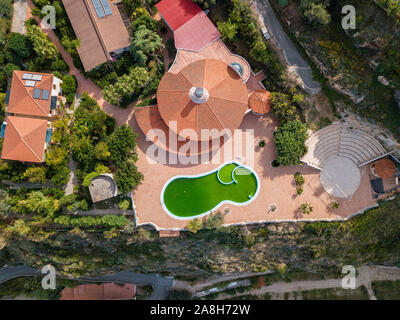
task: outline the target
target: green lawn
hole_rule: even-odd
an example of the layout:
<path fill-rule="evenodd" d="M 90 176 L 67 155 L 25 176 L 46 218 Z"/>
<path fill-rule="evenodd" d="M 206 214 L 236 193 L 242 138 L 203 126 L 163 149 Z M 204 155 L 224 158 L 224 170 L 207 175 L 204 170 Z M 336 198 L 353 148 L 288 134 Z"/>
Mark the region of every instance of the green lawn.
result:
<path fill-rule="evenodd" d="M 243 203 L 250 200 L 249 196 L 255 196 L 258 186 L 255 174 L 249 170 L 244 168 L 238 168 L 234 173 L 234 178 L 236 182 L 226 185 L 222 184 L 217 177 L 217 171 L 212 172 L 201 177 L 189 178 L 178 178 L 170 182 L 165 189 L 163 196 L 164 204 L 169 211 L 176 216 L 185 218 L 197 216 L 210 211 L 222 202 L 228 200 L 237 203 Z M 231 172 L 239 165 L 231 163 L 224 166 L 221 171 L 220 178 L 225 182 L 231 182 Z"/>

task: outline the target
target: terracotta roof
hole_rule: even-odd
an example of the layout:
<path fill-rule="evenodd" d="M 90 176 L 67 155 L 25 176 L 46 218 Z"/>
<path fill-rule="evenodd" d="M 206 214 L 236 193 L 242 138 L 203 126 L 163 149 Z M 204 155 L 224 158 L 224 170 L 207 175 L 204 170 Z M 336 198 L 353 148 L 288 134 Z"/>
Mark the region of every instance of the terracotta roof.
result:
<path fill-rule="evenodd" d="M 156 6 L 159 11 L 161 15 L 173 31 L 177 30 L 179 28 L 184 24 L 195 16 L 200 12 L 202 12 L 201 8 L 195 3 L 191 0 L 164 0 L 156 4 Z"/>
<path fill-rule="evenodd" d="M 79 285 L 73 288 L 64 288 L 61 293 L 61 297 L 60 300 L 127 300 L 134 299 L 136 293 L 134 284 L 130 284 L 118 285 L 114 283 L 104 283 L 102 284 L 89 284 Z"/>
<path fill-rule="evenodd" d="M 13 71 L 9 102 L 7 111 L 10 113 L 22 114 L 27 115 L 48 117 L 50 113 L 51 95 L 54 75 L 27 71 Z M 34 81 L 35 85 L 34 87 L 30 87 L 26 86 L 26 82 L 31 80 L 23 80 L 22 78 L 24 73 L 28 74 L 41 75 L 42 79 L 39 81 Z M 33 97 L 35 89 L 48 90 L 50 95 L 48 99 L 37 99 Z"/>
<path fill-rule="evenodd" d="M 181 49 L 198 52 L 209 44 L 215 40 L 220 38 L 220 33 L 218 30 L 203 11 L 200 11 L 199 13 L 187 22 L 174 32 L 175 47 L 178 49 Z"/>
<path fill-rule="evenodd" d="M 386 158 L 382 158 L 372 164 L 375 174 L 383 179 L 387 179 L 393 177 L 396 171 L 396 167 L 394 163 L 390 159 Z"/>
<path fill-rule="evenodd" d="M 252 93 L 249 99 L 249 107 L 256 113 L 260 114 L 264 114 L 269 112 L 271 108 L 270 93 L 269 91 L 265 90 L 257 90 Z"/>
<path fill-rule="evenodd" d="M 198 136 L 198 140 L 202 140 L 201 135 L 201 129 L 216 129 L 220 131 L 224 129 L 235 129 L 239 127 L 243 119 L 248 103 L 248 93 L 246 85 L 242 83 L 241 79 L 231 67 L 222 61 L 207 59 L 194 62 L 182 69 L 178 74 L 166 73 L 161 80 L 157 92 L 158 109 L 161 117 L 168 126 L 171 121 L 177 121 L 177 126 L 176 131 L 179 135 L 183 129 L 194 129 Z M 201 87 L 208 91 L 209 97 L 204 103 L 195 103 L 189 94 L 190 89 Z M 212 138 L 218 137 L 214 134 Z"/>
<path fill-rule="evenodd" d="M 40 163 L 44 161 L 44 153 L 47 124 L 47 120 L 38 119 L 21 117 L 7 116 L 6 119 L 7 124 L 5 129 L 5 133 L 1 157 L 3 159 Z"/>
<path fill-rule="evenodd" d="M 88 71 L 105 62 L 111 59 L 110 54 L 113 51 L 130 46 L 130 38 L 117 6 L 110 3 L 112 14 L 101 18 L 97 15 L 95 9 L 91 0 L 62 0 L 63 3 L 73 28 L 77 37 L 80 41 L 80 46 L 77 50 L 85 70 Z"/>
<path fill-rule="evenodd" d="M 188 148 L 189 141 L 192 148 L 190 155 L 195 156 L 213 151 L 219 149 L 224 142 L 224 137 L 221 137 L 219 143 L 211 140 L 202 146 L 202 142 L 196 141 L 192 141 L 186 137 L 183 141 L 176 139 L 173 140 L 178 140 L 176 146 L 170 146 L 170 131 L 168 127 L 162 119 L 156 105 L 151 106 L 141 107 L 135 108 L 135 118 L 140 128 L 148 140 L 156 144 L 159 148 L 177 154 L 189 155 L 189 150 L 185 148 L 181 149 L 185 144 Z M 166 141 L 161 141 L 156 135 L 158 131 L 149 131 L 154 129 L 159 130 L 164 133 Z M 197 152 L 193 151 L 197 149 Z"/>

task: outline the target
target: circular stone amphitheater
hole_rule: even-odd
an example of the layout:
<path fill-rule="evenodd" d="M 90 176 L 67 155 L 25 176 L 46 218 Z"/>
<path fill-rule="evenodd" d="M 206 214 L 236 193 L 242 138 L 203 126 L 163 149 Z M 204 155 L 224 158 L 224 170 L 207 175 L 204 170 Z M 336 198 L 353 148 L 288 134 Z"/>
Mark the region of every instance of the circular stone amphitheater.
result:
<path fill-rule="evenodd" d="M 354 129 L 342 123 L 334 123 L 314 133 L 307 139 L 306 144 L 308 151 L 301 161 L 321 171 L 320 177 L 321 183 L 325 190 L 334 197 L 345 198 L 349 198 L 358 188 L 361 180 L 361 176 L 359 168 L 382 157 L 387 153 L 381 144 L 373 137 L 367 133 L 359 130 Z"/>

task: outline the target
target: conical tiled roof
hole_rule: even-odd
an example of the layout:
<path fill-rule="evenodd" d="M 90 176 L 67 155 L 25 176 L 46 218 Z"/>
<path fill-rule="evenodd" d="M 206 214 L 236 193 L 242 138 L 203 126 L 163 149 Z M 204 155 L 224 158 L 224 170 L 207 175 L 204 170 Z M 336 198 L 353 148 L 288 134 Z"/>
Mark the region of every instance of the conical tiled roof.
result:
<path fill-rule="evenodd" d="M 256 113 L 260 114 L 264 114 L 269 112 L 271 108 L 270 93 L 269 91 L 265 90 L 258 90 L 254 92 L 250 95 L 249 102 L 249 107 Z"/>
<path fill-rule="evenodd" d="M 216 129 L 220 131 L 224 129 L 235 129 L 239 127 L 247 110 L 248 96 L 247 88 L 235 71 L 224 62 L 211 59 L 197 61 L 187 66 L 178 74 L 166 73 L 161 80 L 159 86 L 157 94 L 158 107 L 161 117 L 168 126 L 171 121 L 176 121 L 177 125 L 176 131 L 179 135 L 185 135 L 180 132 L 185 129 L 192 129 L 198 134 L 198 140 L 201 140 L 201 129 Z M 204 88 L 208 95 L 205 103 L 195 103 L 189 93 L 192 88 Z M 217 138 L 213 134 L 210 138 Z M 210 140 L 209 136 L 203 140 Z"/>

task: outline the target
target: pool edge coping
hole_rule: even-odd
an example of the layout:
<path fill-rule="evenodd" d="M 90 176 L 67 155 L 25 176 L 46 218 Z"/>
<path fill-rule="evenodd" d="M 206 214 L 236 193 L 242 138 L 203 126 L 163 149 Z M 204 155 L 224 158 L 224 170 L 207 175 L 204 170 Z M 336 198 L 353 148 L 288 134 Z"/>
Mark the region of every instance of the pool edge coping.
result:
<path fill-rule="evenodd" d="M 247 166 L 242 164 L 238 161 L 227 161 L 215 169 L 213 169 L 205 173 L 196 175 L 178 175 L 171 178 L 165 183 L 161 191 L 160 196 L 160 200 L 162 207 L 167 214 L 171 217 L 178 220 L 191 220 L 205 216 L 212 213 L 215 210 L 225 204 L 229 204 L 240 207 L 245 206 L 249 204 L 256 199 L 259 193 L 261 186 L 259 178 L 255 170 Z M 245 202 L 239 203 L 229 200 L 224 200 L 219 203 L 214 207 L 208 211 L 195 216 L 189 217 L 180 217 L 175 215 L 167 209 L 163 201 L 163 197 L 165 190 L 169 183 L 177 179 L 184 178 L 197 178 L 201 177 L 217 172 L 226 165 L 233 163 L 238 166 L 233 171 L 238 167 L 242 167 L 252 172 L 256 179 L 257 185 L 257 189 L 253 197 Z M 218 173 L 217 176 L 218 179 Z"/>

